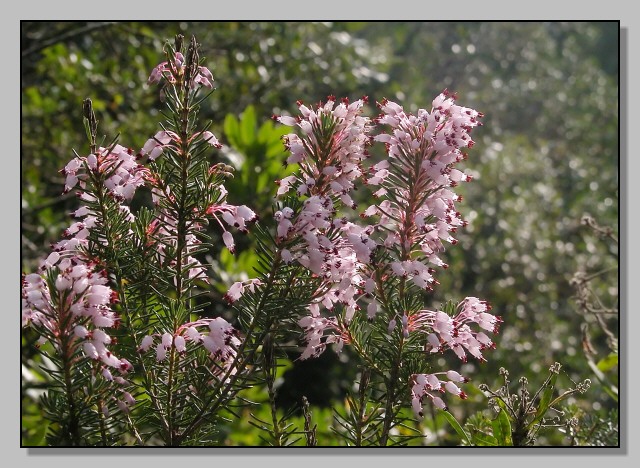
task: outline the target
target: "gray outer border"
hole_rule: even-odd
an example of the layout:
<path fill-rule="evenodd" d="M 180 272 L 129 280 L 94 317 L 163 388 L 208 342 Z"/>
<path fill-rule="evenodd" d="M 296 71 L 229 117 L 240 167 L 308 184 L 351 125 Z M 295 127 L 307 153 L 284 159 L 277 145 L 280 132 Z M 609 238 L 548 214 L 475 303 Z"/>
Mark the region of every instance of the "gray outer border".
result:
<path fill-rule="evenodd" d="M 190 8 L 180 11 L 167 1 L 144 5 L 115 0 L 101 4 L 73 1 L 62 5 L 58 2 L 40 2 L 32 1 L 4 7 L 1 32 L 4 46 L 2 101 L 9 111 L 2 114 L 3 132 L 8 144 L 4 151 L 4 158 L 11 166 L 1 184 L 3 208 L 11 210 L 11 216 L 19 216 L 19 181 L 18 173 L 20 148 L 20 100 L 16 91 L 19 87 L 19 20 L 24 19 L 63 20 L 72 19 L 142 19 L 173 20 L 177 17 L 187 18 L 202 17 L 212 20 L 321 20 L 326 19 L 365 20 L 419 20 L 621 20 L 621 142 L 620 146 L 621 220 L 621 284 L 623 316 L 621 322 L 622 365 L 621 394 L 626 396 L 636 377 L 629 373 L 628 356 L 634 356 L 638 341 L 628 342 L 630 327 L 637 326 L 637 318 L 629 312 L 628 285 L 637 283 L 638 266 L 628 256 L 638 257 L 638 246 L 628 243 L 632 232 L 638 234 L 637 218 L 630 216 L 632 189 L 628 184 L 630 171 L 637 171 L 638 159 L 628 157 L 628 129 L 636 128 L 626 100 L 634 96 L 628 87 L 637 65 L 630 61 L 630 30 L 636 20 L 630 2 L 570 3 L 565 4 L 548 0 L 527 3 L 490 0 L 449 4 L 444 9 L 442 4 L 423 5 L 383 2 L 351 3 L 329 0 L 318 3 L 268 0 L 250 5 L 228 2 L 224 4 L 189 2 Z M 629 443 L 638 440 L 637 424 L 631 425 L 630 413 L 638 408 L 634 399 L 621 399 L 621 449 L 570 449 L 552 448 L 479 450 L 473 449 L 361 449 L 313 449 L 285 450 L 217 448 L 189 449 L 24 449 L 19 447 L 18 430 L 20 406 L 15 404 L 16 353 L 19 348 L 19 334 L 11 331 L 15 328 L 16 273 L 20 252 L 12 247 L 19 237 L 19 227 L 11 225 L 1 231 L 4 245 L 1 289 L 11 307 L 5 312 L 8 322 L 6 339 L 0 340 L 10 384 L 2 387 L 3 420 L 1 441 L 3 458 L 13 466 L 109 466 L 126 461 L 127 465 L 142 461 L 155 466 L 173 466 L 177 463 L 210 463 L 243 466 L 247 464 L 314 467 L 337 461 L 380 464 L 389 463 L 390 457 L 399 456 L 403 464 L 447 464 L 459 462 L 491 466 L 527 463 L 576 462 L 582 466 L 601 465 L 610 459 L 615 465 L 628 466 L 640 450 Z"/>

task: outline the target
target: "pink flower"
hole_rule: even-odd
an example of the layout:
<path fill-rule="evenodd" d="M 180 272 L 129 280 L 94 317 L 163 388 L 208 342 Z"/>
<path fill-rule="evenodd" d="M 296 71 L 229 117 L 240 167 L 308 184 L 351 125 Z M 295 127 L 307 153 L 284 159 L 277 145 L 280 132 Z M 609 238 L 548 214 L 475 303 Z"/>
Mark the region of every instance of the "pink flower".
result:
<path fill-rule="evenodd" d="M 278 188 L 277 194 L 278 196 L 283 194 L 287 192 L 289 190 L 289 186 L 294 183 L 297 179 L 295 175 L 293 175 L 284 178 L 275 182 L 277 183 L 275 184 L 279 185 L 279 190 Z"/>
<path fill-rule="evenodd" d="M 176 52 L 171 62 L 162 62 L 153 69 L 148 79 L 149 84 L 159 83 L 164 79 L 170 83 L 176 83 L 178 79 L 184 75 L 186 64 L 185 58 L 182 53 Z M 188 85 L 193 89 L 199 85 L 209 88 L 213 88 L 214 79 L 209 69 L 202 66 L 198 66 L 196 74 Z"/>
<path fill-rule="evenodd" d="M 232 234 L 228 231 L 224 231 L 222 238 L 224 243 L 227 248 L 232 254 L 235 253 L 235 245 L 234 240 Z"/>
<path fill-rule="evenodd" d="M 173 342 L 173 338 L 172 334 L 168 333 L 164 333 L 161 339 L 163 347 L 167 350 L 171 348 Z"/>
<path fill-rule="evenodd" d="M 43 266 L 48 269 L 52 268 L 58 261 L 60 259 L 60 255 L 59 253 L 54 251 L 49 255 L 45 261 Z"/>
<path fill-rule="evenodd" d="M 206 131 L 202 133 L 202 138 L 208 143 L 213 146 L 217 148 L 222 148 L 222 145 L 215 136 L 214 134 L 209 131 Z"/>
<path fill-rule="evenodd" d="M 163 343 L 158 343 L 157 347 L 156 348 L 156 357 L 157 361 L 161 361 L 165 360 L 167 352 L 167 348 L 165 347 Z"/>
<path fill-rule="evenodd" d="M 427 334 L 427 350 L 433 352 L 443 351 L 447 347 L 452 350 L 461 360 L 466 361 L 467 352 L 477 359 L 484 360 L 482 350 L 495 347 L 493 343 L 484 332 L 473 330 L 471 325 L 476 324 L 477 328 L 488 329 L 497 333 L 501 318 L 488 313 L 490 306 L 487 302 L 474 297 L 469 297 L 458 304 L 458 314 L 452 317 L 441 311 L 431 311 L 423 310 L 409 316 L 408 325 L 410 331 L 417 331 Z"/>
<path fill-rule="evenodd" d="M 375 301 L 371 301 L 367 307 L 367 318 L 371 320 L 375 318 L 377 311 L 377 305 Z"/>
<path fill-rule="evenodd" d="M 99 354 L 97 350 L 94 345 L 90 342 L 86 341 L 88 342 L 83 343 L 83 349 L 85 353 L 86 356 L 91 359 L 97 359 L 99 358 Z"/>
<path fill-rule="evenodd" d="M 202 340 L 202 336 L 201 336 L 200 332 L 198 332 L 197 328 L 193 326 L 190 326 L 186 328 L 185 333 L 186 336 L 189 340 L 199 342 Z"/>
<path fill-rule="evenodd" d="M 86 264 L 81 252 L 71 250 L 52 253 L 43 264 L 44 277 L 37 274 L 25 275 L 22 282 L 22 326 L 32 326 L 41 332 L 53 337 L 52 342 L 55 347 L 61 346 L 60 340 L 70 337 L 76 337 L 71 342 L 74 347 L 81 350 L 87 359 L 102 361 L 105 365 L 122 370 L 123 362 L 111 353 L 107 347 L 112 343 L 112 338 L 103 328 L 115 326 L 118 317 L 109 307 L 114 298 L 113 291 L 106 285 L 107 279 L 103 272 L 95 270 Z"/>
<path fill-rule="evenodd" d="M 347 336 L 334 319 L 329 319 L 322 317 L 312 315 L 301 318 L 298 323 L 305 331 L 305 336 L 306 346 L 299 359 L 304 360 L 309 358 L 316 357 L 323 353 L 326 348 L 327 344 L 336 343 L 336 351 L 340 352 L 345 341 L 348 340 Z M 332 333 L 325 337 L 325 331 L 333 331 L 338 333 Z"/>
<path fill-rule="evenodd" d="M 209 321 L 209 333 L 202 337 L 204 347 L 209 351 L 214 359 L 225 362 L 236 355 L 236 349 L 240 342 L 237 336 L 237 332 L 227 321 L 219 317 Z"/>
<path fill-rule="evenodd" d="M 454 380 L 464 382 L 469 380 L 454 371 L 447 371 L 447 372 L 431 374 L 415 374 L 412 376 L 411 389 L 411 397 L 412 407 L 416 416 L 423 417 L 423 402 L 425 398 L 429 398 L 436 407 L 446 411 L 447 407 L 444 401 L 438 396 L 432 392 L 442 392 L 446 391 L 462 399 L 466 399 L 467 395 L 451 380 L 445 381 L 441 380 L 438 375 L 446 374 L 448 378 L 453 375 Z"/>
<path fill-rule="evenodd" d="M 236 282 L 231 286 L 227 292 L 224 297 L 228 302 L 232 303 L 238 300 L 242 295 L 244 291 L 244 284 L 241 282 Z"/>
<path fill-rule="evenodd" d="M 140 344 L 139 349 L 144 352 L 148 351 L 148 349 L 152 346 L 154 339 L 155 338 L 151 335 L 146 335 L 142 340 Z"/>
<path fill-rule="evenodd" d="M 179 335 L 174 338 L 174 345 L 177 351 L 181 353 L 186 352 L 186 345 L 185 338 Z"/>
<path fill-rule="evenodd" d="M 224 297 L 228 302 L 232 303 L 238 300 L 243 294 L 246 288 L 252 293 L 256 291 L 256 287 L 262 285 L 262 282 L 258 279 L 251 279 L 244 282 L 237 282 L 232 285 L 229 290 Z"/>
<path fill-rule="evenodd" d="M 247 232 L 247 223 L 253 222 L 257 219 L 257 215 L 251 209 L 244 205 L 238 206 L 229 205 L 225 203 L 220 205 L 214 205 L 206 211 L 211 214 L 220 213 L 223 219 L 227 224 L 236 228 L 242 232 Z"/>
<path fill-rule="evenodd" d="M 109 381 L 113 381 L 113 376 L 109 370 L 107 369 L 109 368 L 105 368 L 102 370 L 102 374 L 105 379 Z"/>
<path fill-rule="evenodd" d="M 168 145 L 172 142 L 179 143 L 180 139 L 176 134 L 172 132 L 160 131 L 152 138 L 148 140 L 140 151 L 140 155 L 144 155 L 149 154 L 149 160 L 155 160 L 162 152 L 164 147 Z"/>

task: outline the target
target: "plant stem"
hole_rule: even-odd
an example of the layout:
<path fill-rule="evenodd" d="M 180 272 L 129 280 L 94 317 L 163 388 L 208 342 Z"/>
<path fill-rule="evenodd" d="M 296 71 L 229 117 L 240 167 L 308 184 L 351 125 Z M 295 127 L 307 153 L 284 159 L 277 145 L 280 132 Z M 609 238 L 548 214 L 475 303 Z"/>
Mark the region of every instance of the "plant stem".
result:
<path fill-rule="evenodd" d="M 277 250 L 272 266 L 268 274 L 265 289 L 259 303 L 254 309 L 249 326 L 247 329 L 245 338 L 240 345 L 237 351 L 237 358 L 229 367 L 226 373 L 220 378 L 219 382 L 212 395 L 204 405 L 198 414 L 182 433 L 177 441 L 179 442 L 190 436 L 205 420 L 205 415 L 215 413 L 224 402 L 232 398 L 232 390 L 238 380 L 242 375 L 248 363 L 252 362 L 253 357 L 257 351 L 258 347 L 258 343 L 263 343 L 267 333 L 266 331 L 255 337 L 253 335 L 254 330 L 258 324 L 258 319 L 271 292 L 276 275 L 280 267 L 281 261 L 281 252 Z M 254 337 L 253 344 L 245 356 L 244 354 L 245 350 Z M 215 397 L 219 399 L 214 402 Z M 249 372 L 253 372 L 252 368 Z M 238 392 L 236 390 L 233 395 Z"/>
<path fill-rule="evenodd" d="M 107 441 L 105 425 L 105 416 L 103 412 L 103 401 L 101 397 L 99 397 L 97 402 L 99 421 L 101 439 L 103 447 L 107 445 Z"/>
<path fill-rule="evenodd" d="M 380 446 L 386 446 L 389 439 L 389 434 L 393 424 L 396 415 L 394 411 L 394 406 L 397 397 L 396 393 L 397 389 L 397 383 L 399 376 L 400 361 L 402 357 L 402 342 L 404 341 L 401 334 L 399 351 L 391 370 L 389 378 L 385 380 L 386 400 L 384 421 L 380 441 Z"/>
<path fill-rule="evenodd" d="M 276 375 L 277 365 L 275 354 L 275 348 L 273 340 L 273 333 L 271 330 L 266 336 L 263 342 L 263 354 L 264 358 L 263 365 L 263 370 L 267 386 L 272 422 L 272 433 L 275 446 L 282 446 L 283 442 L 283 435 L 280 430 L 280 425 L 278 419 L 276 403 L 276 393 L 274 388 Z"/>
<path fill-rule="evenodd" d="M 422 152 L 417 152 L 414 156 L 407 182 L 407 189 L 408 195 L 404 212 L 404 218 L 400 227 L 400 242 L 401 252 L 399 262 L 410 260 L 415 226 L 415 211 L 418 206 L 418 199 L 424 189 L 423 185 Z M 389 439 L 389 434 L 396 416 L 394 409 L 396 403 L 400 371 L 402 365 L 404 342 L 404 330 L 400 332 L 394 330 L 391 337 L 398 336 L 397 353 L 392 361 L 389 378 L 385 379 L 386 395 L 385 416 L 379 445 L 385 446 Z M 407 285 L 406 278 L 402 277 L 399 283 L 397 304 L 403 309 Z M 384 304 L 387 310 L 393 312 L 397 317 L 396 308 L 389 308 L 390 304 Z M 378 275 L 378 289 L 382 291 L 382 283 Z"/>
<path fill-rule="evenodd" d="M 178 155 L 180 162 L 179 192 L 178 207 L 176 214 L 177 227 L 176 238 L 176 298 L 178 302 L 184 302 L 185 309 L 188 309 L 189 298 L 185 296 L 182 271 L 186 246 L 187 226 L 187 218 L 188 214 L 187 203 L 189 168 L 190 163 L 188 122 L 189 118 L 189 94 L 188 83 L 184 83 L 181 78 L 178 82 L 177 87 L 183 96 L 179 102 L 180 122 L 181 126 L 179 131 L 180 141 L 180 149 Z M 178 358 L 175 346 L 172 345 L 169 358 L 169 366 L 167 382 L 166 410 L 168 414 L 166 444 L 170 446 L 178 446 L 180 439 L 177 424 L 177 410 L 174 392 Z M 177 314 L 174 315 L 172 335 L 175 336 L 180 325 Z"/>
<path fill-rule="evenodd" d="M 127 302 L 127 298 L 126 289 L 124 283 L 124 277 L 120 263 L 119 250 L 116 246 L 117 237 L 113 231 L 111 223 L 107 222 L 108 216 L 108 209 L 106 204 L 108 196 L 103 182 L 96 176 L 91 175 L 91 181 L 96 189 L 96 196 L 101 216 L 104 222 L 101 224 L 104 228 L 104 233 L 108 248 L 111 250 L 111 255 L 107 255 L 107 258 L 112 258 L 112 264 L 113 278 L 121 305 L 121 319 L 129 323 L 125 328 L 129 333 L 136 350 L 139 350 L 139 345 L 133 324 L 133 318 Z M 141 354 L 137 351 L 137 362 L 141 365 L 143 370 L 142 374 L 145 389 L 149 394 L 151 401 L 159 415 L 166 429 L 167 423 L 163 416 L 155 393 Z M 92 144 L 92 150 L 95 151 L 95 144 Z M 134 422 L 130 420 L 132 427 Z"/>
<path fill-rule="evenodd" d="M 175 346 L 172 346 L 170 352 L 168 380 L 167 387 L 166 408 L 169 413 L 167 430 L 166 443 L 168 446 L 172 446 L 176 445 L 174 441 L 176 437 L 178 429 L 175 425 L 174 421 L 176 417 L 176 410 L 174 402 L 174 392 L 173 388 L 174 378 L 176 371 L 176 351 Z"/>
<path fill-rule="evenodd" d="M 359 385 L 358 414 L 357 425 L 355 428 L 355 446 L 361 447 L 364 439 L 364 421 L 368 399 L 367 396 L 367 391 L 370 379 L 370 369 L 366 368 L 362 371 Z"/>
<path fill-rule="evenodd" d="M 65 393 L 67 397 L 69 415 L 67 428 L 70 444 L 76 446 L 81 446 L 81 441 L 80 432 L 77 410 L 77 406 L 75 401 L 72 380 L 72 370 L 74 350 L 75 350 L 73 334 L 68 325 L 71 314 L 67 307 L 60 311 L 60 318 L 59 322 L 61 326 L 59 332 L 60 348 L 62 359 L 62 364 L 64 377 Z M 58 292 L 58 304 L 63 304 L 63 301 Z"/>

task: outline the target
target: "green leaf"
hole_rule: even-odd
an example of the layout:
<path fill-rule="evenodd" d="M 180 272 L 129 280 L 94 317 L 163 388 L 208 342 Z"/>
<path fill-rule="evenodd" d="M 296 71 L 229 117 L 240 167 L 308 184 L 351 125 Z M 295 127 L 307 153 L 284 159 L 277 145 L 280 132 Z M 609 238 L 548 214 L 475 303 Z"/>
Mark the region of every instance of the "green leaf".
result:
<path fill-rule="evenodd" d="M 89 121 L 87 118 L 83 118 L 83 123 L 87 139 L 88 143 L 92 141 L 92 137 L 90 127 Z"/>
<path fill-rule="evenodd" d="M 553 398 L 553 395 L 558 374 L 554 373 L 551 377 L 548 383 L 546 388 L 543 390 L 534 419 L 529 423 L 528 428 L 532 427 L 542 419 L 546 413 Z"/>
<path fill-rule="evenodd" d="M 445 418 L 453 428 L 458 434 L 463 441 L 468 445 L 472 445 L 471 441 L 468 434 L 455 418 L 452 414 L 447 411 L 441 411 Z"/>
<path fill-rule="evenodd" d="M 457 309 L 456 303 L 451 300 L 450 300 L 443 304 L 442 305 L 441 310 L 450 316 L 454 316 L 456 313 L 456 307 Z"/>
<path fill-rule="evenodd" d="M 511 446 L 513 445 L 511 433 L 511 426 L 508 415 L 504 409 L 501 409 L 498 415 L 492 422 L 493 434 L 499 446 Z"/>
<path fill-rule="evenodd" d="M 274 125 L 272 121 L 268 120 L 262 124 L 258 130 L 256 139 L 262 144 L 268 144 L 273 138 Z"/>
<path fill-rule="evenodd" d="M 618 393 L 617 386 L 613 384 L 594 362 L 589 358 L 587 362 L 596 377 L 601 383 L 603 388 L 607 394 L 617 402 L 618 400 Z"/>
<path fill-rule="evenodd" d="M 255 110 L 253 106 L 249 105 L 243 112 L 241 117 L 240 128 L 241 140 L 245 147 L 249 147 L 254 141 L 256 137 L 256 130 L 257 122 Z"/>
<path fill-rule="evenodd" d="M 231 146 L 237 149 L 240 149 L 240 143 L 239 126 L 237 118 L 231 114 L 226 114 L 224 122 L 224 132 Z"/>
<path fill-rule="evenodd" d="M 612 353 L 607 356 L 599 361 L 597 364 L 597 368 L 603 372 L 609 371 L 615 368 L 617 368 L 618 364 L 618 353 Z"/>
<path fill-rule="evenodd" d="M 478 446 L 499 446 L 498 442 L 494 436 L 490 435 L 481 432 L 477 432 L 472 434 L 472 439 L 473 445 Z"/>

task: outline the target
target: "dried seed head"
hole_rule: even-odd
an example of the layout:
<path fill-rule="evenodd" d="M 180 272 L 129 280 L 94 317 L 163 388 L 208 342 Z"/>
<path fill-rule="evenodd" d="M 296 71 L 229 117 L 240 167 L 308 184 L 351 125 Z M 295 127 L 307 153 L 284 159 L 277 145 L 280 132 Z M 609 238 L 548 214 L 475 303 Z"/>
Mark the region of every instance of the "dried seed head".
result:
<path fill-rule="evenodd" d="M 175 51 L 178 52 L 182 52 L 183 43 L 184 37 L 182 34 L 177 34 L 175 37 Z"/>

